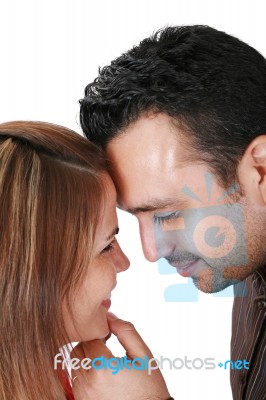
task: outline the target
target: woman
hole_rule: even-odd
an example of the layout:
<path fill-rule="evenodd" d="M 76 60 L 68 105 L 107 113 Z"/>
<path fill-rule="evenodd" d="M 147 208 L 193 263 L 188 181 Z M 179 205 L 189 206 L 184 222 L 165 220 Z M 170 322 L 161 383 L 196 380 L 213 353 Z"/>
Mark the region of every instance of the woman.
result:
<path fill-rule="evenodd" d="M 0 244 L 1 248 L 0 269 L 1 340 L 0 345 L 0 400 L 61 400 L 74 399 L 66 370 L 55 368 L 55 359 L 63 345 L 76 341 L 81 343 L 76 349 L 82 357 L 92 340 L 105 338 L 110 332 L 110 327 L 116 333 L 117 328 L 111 327 L 117 323 L 107 319 L 111 293 L 116 284 L 116 274 L 127 269 L 130 263 L 121 250 L 115 237 L 118 232 L 116 209 L 116 194 L 113 183 L 107 173 L 104 159 L 100 150 L 84 138 L 61 126 L 38 122 L 11 122 L 0 125 Z M 142 393 L 156 393 L 157 398 L 167 399 L 168 393 L 162 377 L 158 371 L 151 377 L 141 370 L 140 374 L 119 374 L 119 381 L 110 376 L 114 399 L 143 399 Z M 93 398 L 110 399 L 109 394 L 100 390 L 100 383 L 95 385 L 95 375 L 91 374 L 88 379 L 81 374 L 74 385 L 76 400 Z M 149 350 L 136 332 L 128 332 L 146 355 Z M 132 389 L 130 394 L 125 395 L 130 385 Z M 127 330 L 127 325 L 122 321 L 122 327 Z"/>
<path fill-rule="evenodd" d="M 59 352 L 59 347 L 72 341 L 82 341 L 106 337 L 109 332 L 106 315 L 110 304 L 110 294 L 116 284 L 116 273 L 129 268 L 128 260 L 122 252 L 115 238 L 118 228 L 115 208 L 116 198 L 114 187 L 105 170 L 105 162 L 99 150 L 85 139 L 65 128 L 50 124 L 35 122 L 13 122 L 0 125 L 0 242 L 1 248 L 0 271 L 1 323 L 0 366 L 0 400 L 65 399 L 62 381 L 53 367 L 53 357 Z"/>

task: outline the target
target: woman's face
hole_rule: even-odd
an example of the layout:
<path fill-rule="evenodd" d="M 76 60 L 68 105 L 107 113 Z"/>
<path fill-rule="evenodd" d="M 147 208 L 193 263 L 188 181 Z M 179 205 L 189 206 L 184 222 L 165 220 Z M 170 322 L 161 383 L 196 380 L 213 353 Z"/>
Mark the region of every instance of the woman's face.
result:
<path fill-rule="evenodd" d="M 71 316 L 65 301 L 63 305 L 63 315 L 68 336 L 71 341 L 86 341 L 106 337 L 109 333 L 109 329 L 106 314 L 111 305 L 111 291 L 116 287 L 116 274 L 129 268 L 129 261 L 120 248 L 115 236 L 118 232 L 118 225 L 116 211 L 116 192 L 113 183 L 108 175 L 104 175 L 104 179 L 106 187 L 106 199 L 102 215 L 98 226 L 96 232 L 92 259 L 83 278 L 80 286 L 77 290 L 75 295 L 69 299 L 73 317 Z"/>

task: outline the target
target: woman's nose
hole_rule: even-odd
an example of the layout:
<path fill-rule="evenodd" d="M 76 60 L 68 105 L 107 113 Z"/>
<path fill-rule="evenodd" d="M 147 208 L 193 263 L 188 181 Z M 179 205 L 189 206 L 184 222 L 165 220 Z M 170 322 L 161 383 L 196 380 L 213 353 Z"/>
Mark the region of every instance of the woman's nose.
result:
<path fill-rule="evenodd" d="M 114 260 L 115 266 L 117 273 L 122 272 L 128 269 L 130 265 L 130 262 L 128 258 L 121 249 L 119 245 L 118 246 L 119 248 Z"/>

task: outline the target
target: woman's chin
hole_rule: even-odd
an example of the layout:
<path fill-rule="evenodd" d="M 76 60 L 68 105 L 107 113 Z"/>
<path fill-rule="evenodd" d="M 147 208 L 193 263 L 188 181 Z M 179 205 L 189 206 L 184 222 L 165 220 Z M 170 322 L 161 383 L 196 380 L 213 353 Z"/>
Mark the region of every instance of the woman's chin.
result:
<path fill-rule="evenodd" d="M 95 329 L 94 339 L 89 339 L 92 340 L 101 339 L 105 339 L 110 333 L 110 329 L 107 322 L 107 318 L 105 322 L 102 326 L 99 326 L 97 330 L 97 332 Z"/>
<path fill-rule="evenodd" d="M 85 319 L 85 318 L 81 321 L 73 321 L 67 326 L 69 338 L 71 342 L 83 342 L 100 339 L 104 339 L 110 334 L 110 330 L 107 319 L 107 313 L 108 309 L 102 305 L 98 308 L 97 312 Z"/>
<path fill-rule="evenodd" d="M 105 339 L 110 333 L 110 329 L 107 321 L 107 317 L 105 316 L 101 321 L 97 321 L 97 324 L 96 322 L 87 330 L 83 332 L 85 333 L 81 335 L 81 340 L 78 341 L 88 341 L 100 339 Z"/>

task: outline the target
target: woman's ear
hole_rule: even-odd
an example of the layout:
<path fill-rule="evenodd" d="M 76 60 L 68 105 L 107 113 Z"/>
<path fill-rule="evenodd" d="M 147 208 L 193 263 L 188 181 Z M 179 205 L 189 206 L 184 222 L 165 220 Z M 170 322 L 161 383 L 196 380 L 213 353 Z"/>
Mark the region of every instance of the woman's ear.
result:
<path fill-rule="evenodd" d="M 266 205 L 266 135 L 260 135 L 253 140 L 249 145 L 246 150 L 239 164 L 238 169 L 238 178 L 247 198 L 261 206 Z"/>

